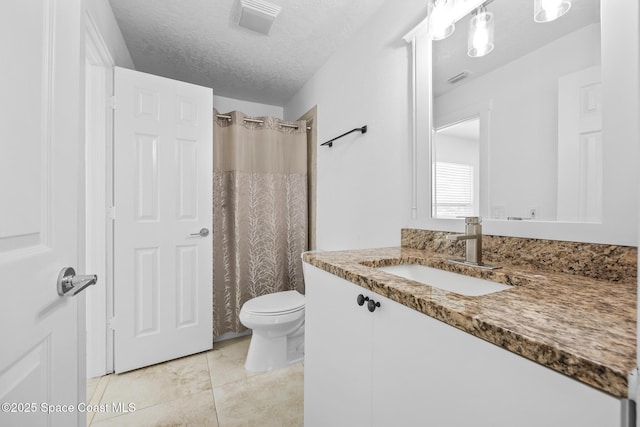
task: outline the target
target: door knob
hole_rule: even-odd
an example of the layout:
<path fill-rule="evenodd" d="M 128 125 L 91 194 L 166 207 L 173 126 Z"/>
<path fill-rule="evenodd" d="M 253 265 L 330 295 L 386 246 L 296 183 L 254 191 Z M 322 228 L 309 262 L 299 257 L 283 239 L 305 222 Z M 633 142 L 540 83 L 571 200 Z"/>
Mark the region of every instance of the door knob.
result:
<path fill-rule="evenodd" d="M 360 306 L 364 305 L 365 301 L 368 301 L 369 299 L 368 297 L 364 297 L 364 295 L 360 294 L 357 297 L 357 304 Z"/>
<path fill-rule="evenodd" d="M 374 312 L 376 308 L 376 307 L 380 307 L 380 302 L 377 302 L 373 300 L 369 300 L 367 304 L 367 307 L 370 312 Z"/>
<path fill-rule="evenodd" d="M 205 237 L 209 235 L 209 231 L 208 228 L 203 228 L 197 233 L 191 233 L 190 236 L 196 236 Z"/>
<path fill-rule="evenodd" d="M 75 270 L 71 267 L 64 267 L 60 272 L 57 279 L 57 291 L 59 296 L 74 296 L 86 288 L 91 285 L 95 285 L 97 281 L 97 275 L 76 275 Z"/>

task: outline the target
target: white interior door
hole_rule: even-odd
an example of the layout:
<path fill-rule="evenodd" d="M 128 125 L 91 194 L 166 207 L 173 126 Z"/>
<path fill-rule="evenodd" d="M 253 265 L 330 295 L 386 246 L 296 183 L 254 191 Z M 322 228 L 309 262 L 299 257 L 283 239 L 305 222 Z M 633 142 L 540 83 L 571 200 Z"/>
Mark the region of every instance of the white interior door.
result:
<path fill-rule="evenodd" d="M 559 78 L 558 128 L 558 221 L 600 222 L 602 218 L 603 176 L 602 133 L 602 90 L 600 66 L 594 66 Z"/>
<path fill-rule="evenodd" d="M 84 425 L 86 414 L 78 412 L 78 403 L 85 400 L 84 292 L 74 297 L 58 296 L 55 280 L 63 266 L 79 267 L 80 210 L 82 182 L 81 105 L 81 0 L 30 0 L 7 3 L 0 15 L 0 43 L 4 64 L 0 81 L 0 244 L 0 356 L 0 426 L 65 426 Z"/>
<path fill-rule="evenodd" d="M 212 224 L 212 149 L 213 113 L 211 89 L 121 68 L 115 68 L 115 158 L 114 289 L 115 332 L 114 343 L 114 367 L 116 372 L 126 371 L 206 350 L 212 348 L 212 237 L 209 232 Z"/>

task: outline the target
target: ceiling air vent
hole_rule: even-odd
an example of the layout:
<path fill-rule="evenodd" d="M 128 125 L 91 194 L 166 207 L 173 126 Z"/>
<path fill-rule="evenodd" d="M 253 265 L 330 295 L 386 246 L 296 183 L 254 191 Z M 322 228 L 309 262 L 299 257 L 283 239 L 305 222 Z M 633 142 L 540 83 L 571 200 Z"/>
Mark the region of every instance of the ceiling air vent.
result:
<path fill-rule="evenodd" d="M 281 10 L 281 7 L 261 0 L 239 0 L 240 10 L 238 24 L 240 26 L 256 32 L 268 35 L 275 20 Z"/>
<path fill-rule="evenodd" d="M 450 84 L 454 84 L 466 78 L 470 75 L 470 72 L 465 70 L 460 73 L 453 76 L 446 81 Z"/>

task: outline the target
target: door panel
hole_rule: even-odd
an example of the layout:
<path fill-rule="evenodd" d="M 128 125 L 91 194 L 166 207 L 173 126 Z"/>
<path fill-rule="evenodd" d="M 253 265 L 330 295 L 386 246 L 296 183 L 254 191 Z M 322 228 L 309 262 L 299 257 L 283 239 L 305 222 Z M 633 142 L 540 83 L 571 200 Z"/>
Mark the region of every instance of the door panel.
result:
<path fill-rule="evenodd" d="M 197 216 L 197 185 L 198 181 L 197 172 L 197 150 L 196 141 L 182 140 L 178 140 L 177 145 L 178 175 L 179 182 L 178 195 L 178 220 L 194 220 Z"/>
<path fill-rule="evenodd" d="M 211 89 L 124 69 L 116 68 L 115 151 L 115 196 L 116 216 L 114 228 L 115 355 L 114 362 L 116 372 L 126 371 L 206 350 L 212 348 L 212 235 L 201 236 L 197 233 L 203 228 L 212 229 L 212 94 Z"/>
<path fill-rule="evenodd" d="M 135 300 L 134 310 L 135 316 L 135 336 L 139 337 L 159 332 L 158 321 L 159 323 L 158 284 L 158 248 L 139 248 L 135 250 L 135 292 L 134 296 Z"/>
<path fill-rule="evenodd" d="M 187 246 L 180 246 L 176 248 L 176 276 L 177 280 L 176 285 L 176 306 L 177 310 L 176 325 L 178 328 L 192 326 L 197 324 L 198 313 L 197 300 L 198 291 L 197 286 L 198 264 L 198 251 L 197 246 L 193 245 Z"/>
<path fill-rule="evenodd" d="M 78 225 L 81 139 L 81 100 L 80 0 L 61 1 L 35 0 L 26 2 L 13 2 L 0 16 L 0 44 L 6 64 L 0 84 L 2 121 L 0 131 L 0 283 L 2 293 L 0 305 L 0 402 L 11 405 L 8 412 L 0 411 L 0 425 L 57 426 L 76 426 L 81 419 L 77 412 L 47 412 L 40 405 L 76 405 L 85 398 L 84 343 L 81 339 L 84 331 L 78 324 L 84 324 L 83 293 L 75 297 L 62 297 L 57 294 L 56 279 L 63 266 L 78 267 Z"/>
<path fill-rule="evenodd" d="M 134 200 L 136 209 L 136 221 L 141 222 L 149 221 L 158 222 L 158 166 L 157 162 L 158 138 L 156 135 L 139 135 L 135 135 L 136 143 L 136 163 L 135 167 L 136 185 L 136 191 Z"/>
<path fill-rule="evenodd" d="M 600 66 L 595 66 L 561 77 L 558 83 L 559 97 L 558 114 L 558 221 L 601 222 L 603 205 L 602 105 L 602 90 Z"/>

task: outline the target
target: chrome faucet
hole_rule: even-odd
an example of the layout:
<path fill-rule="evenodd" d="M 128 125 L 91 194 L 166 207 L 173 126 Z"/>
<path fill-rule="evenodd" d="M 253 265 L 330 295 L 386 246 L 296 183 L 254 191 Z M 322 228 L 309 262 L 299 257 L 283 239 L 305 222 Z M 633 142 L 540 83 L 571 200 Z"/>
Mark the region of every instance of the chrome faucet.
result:
<path fill-rule="evenodd" d="M 481 217 L 465 217 L 465 234 L 450 234 L 446 236 L 448 240 L 455 241 L 465 240 L 466 254 L 464 260 L 450 259 L 448 262 L 479 267 L 487 269 L 495 269 L 501 267 L 490 266 L 482 263 L 482 234 Z"/>

